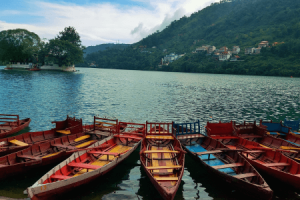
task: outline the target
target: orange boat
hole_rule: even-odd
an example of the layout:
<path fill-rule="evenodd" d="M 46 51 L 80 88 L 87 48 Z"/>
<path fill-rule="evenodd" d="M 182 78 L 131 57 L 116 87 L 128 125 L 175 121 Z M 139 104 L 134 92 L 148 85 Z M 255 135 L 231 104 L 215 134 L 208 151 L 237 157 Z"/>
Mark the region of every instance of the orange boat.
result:
<path fill-rule="evenodd" d="M 0 124 L 0 139 L 1 138 L 7 137 L 9 135 L 16 133 L 29 126 L 31 119 L 29 118 L 19 120 L 19 115 L 0 114 L 0 123 L 2 122 L 4 124 Z"/>
<path fill-rule="evenodd" d="M 182 178 L 184 171 L 185 152 L 182 148 L 180 143 L 173 134 L 173 123 L 150 123 L 146 122 L 146 132 L 143 139 L 140 154 L 140 160 L 143 167 L 147 175 L 154 186 L 165 200 L 170 200 L 174 199 Z"/>
<path fill-rule="evenodd" d="M 120 126 L 127 124 L 126 125 L 127 129 L 131 129 L 122 132 L 116 131 L 115 134 L 97 142 L 85 150 L 74 153 L 73 155 L 55 167 L 38 180 L 37 182 L 27 189 L 28 196 L 33 200 L 50 199 L 58 199 L 60 194 L 73 189 L 78 186 L 85 184 L 107 173 L 128 157 L 139 145 L 145 130 L 145 124 L 139 124 L 120 122 Z M 142 126 L 139 128 L 132 128 L 135 126 Z"/>

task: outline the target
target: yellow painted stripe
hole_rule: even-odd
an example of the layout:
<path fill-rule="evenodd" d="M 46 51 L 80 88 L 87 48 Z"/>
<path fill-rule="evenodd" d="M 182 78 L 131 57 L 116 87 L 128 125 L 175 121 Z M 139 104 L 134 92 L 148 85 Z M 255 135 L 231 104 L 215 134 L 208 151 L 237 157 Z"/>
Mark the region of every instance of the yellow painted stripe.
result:
<path fill-rule="evenodd" d="M 71 131 L 69 130 L 58 130 L 55 132 L 59 133 L 64 134 L 71 134 Z"/>
<path fill-rule="evenodd" d="M 126 151 L 131 149 L 132 147 L 120 145 L 118 145 L 116 146 L 108 152 L 115 153 L 122 153 Z M 109 163 L 111 161 L 105 161 L 99 160 L 102 159 L 107 159 L 107 155 L 104 155 L 99 158 L 100 159 L 95 161 L 90 165 L 103 166 Z M 74 177 L 77 176 L 81 175 L 89 171 L 93 171 L 92 169 L 86 170 L 88 169 L 82 169 L 82 170 L 75 174 Z M 112 156 L 114 155 L 109 155 L 109 160 L 113 160 L 117 158 L 118 157 Z"/>
<path fill-rule="evenodd" d="M 86 135 L 82 136 L 78 138 L 77 138 L 73 141 L 77 142 L 83 140 L 84 140 L 91 137 L 90 135 Z"/>
<path fill-rule="evenodd" d="M 76 146 L 76 148 L 81 148 L 89 145 L 94 142 L 95 142 L 95 140 L 91 140 L 86 142 Z"/>
<path fill-rule="evenodd" d="M 61 152 L 57 152 L 50 154 L 43 157 L 41 158 L 46 158 L 54 156 L 59 154 Z"/>
<path fill-rule="evenodd" d="M 15 140 L 10 140 L 9 142 L 14 144 L 18 146 L 28 146 L 28 144 L 18 140 L 14 139 Z"/>
<path fill-rule="evenodd" d="M 259 145 L 265 148 L 269 148 L 270 150 L 270 147 L 265 146 L 261 144 Z"/>
<path fill-rule="evenodd" d="M 149 135 L 145 137 L 147 138 L 145 139 L 170 139 L 171 140 L 175 138 L 172 136 L 153 136 Z"/>

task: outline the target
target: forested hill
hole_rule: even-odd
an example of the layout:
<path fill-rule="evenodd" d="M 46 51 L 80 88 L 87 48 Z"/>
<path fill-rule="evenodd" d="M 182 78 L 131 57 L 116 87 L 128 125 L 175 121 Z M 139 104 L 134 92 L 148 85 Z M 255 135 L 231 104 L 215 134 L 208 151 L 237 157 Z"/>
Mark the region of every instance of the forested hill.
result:
<path fill-rule="evenodd" d="M 120 49 L 122 50 L 130 45 L 128 44 L 121 44 L 107 43 L 109 44 L 104 44 L 93 46 L 88 46 L 84 51 L 84 57 L 89 54 L 92 53 L 100 51 L 102 51 L 106 50 L 110 48 L 116 49 Z"/>
<path fill-rule="evenodd" d="M 183 17 L 179 20 L 174 21 L 166 28 L 163 31 L 154 33 L 134 44 L 124 50 L 114 50 L 110 49 L 106 51 L 91 54 L 86 57 L 86 63 L 96 62 L 99 67 L 105 68 L 138 69 L 193 72 L 223 73 L 244 74 L 270 75 L 291 76 L 300 76 L 300 37 L 300 1 L 284 0 L 234 0 L 231 2 L 215 3 L 208 7 L 191 15 L 190 17 Z M 225 46 L 232 49 L 232 46 L 240 46 L 241 50 L 239 55 L 244 62 L 221 62 L 203 54 L 194 54 L 191 52 L 205 44 L 212 45 L 218 48 Z M 244 55 L 245 48 L 250 47 L 257 47 L 261 41 L 267 41 L 271 44 L 275 42 L 284 42 L 283 44 L 273 47 L 262 49 L 262 53 L 257 55 Z M 173 52 L 177 54 L 181 54 L 186 53 L 185 56 L 172 63 L 166 67 L 159 68 L 158 65 L 161 59 L 166 55 Z"/>

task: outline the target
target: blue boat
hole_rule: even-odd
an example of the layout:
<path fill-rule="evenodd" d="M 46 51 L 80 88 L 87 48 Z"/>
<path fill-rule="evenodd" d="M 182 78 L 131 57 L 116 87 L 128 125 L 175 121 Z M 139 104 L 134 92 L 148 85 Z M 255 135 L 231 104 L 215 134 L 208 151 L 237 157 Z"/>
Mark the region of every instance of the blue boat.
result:
<path fill-rule="evenodd" d="M 257 199 L 272 199 L 273 192 L 268 185 L 261 176 L 249 162 L 243 157 L 239 154 L 237 150 L 232 150 L 228 148 L 220 142 L 209 137 L 208 137 L 201 133 L 202 128 L 199 121 L 191 123 L 182 123 L 178 124 L 174 123 L 174 127 L 176 131 L 176 136 L 183 146 L 188 153 L 201 165 L 205 167 L 211 173 L 216 175 L 219 179 L 215 181 L 221 181 L 229 183 L 234 187 Z"/>
<path fill-rule="evenodd" d="M 296 134 L 300 134 L 299 128 L 300 118 L 299 120 L 295 120 L 295 121 L 285 119 L 284 122 L 284 126 L 292 128 L 290 130 L 290 131 Z"/>

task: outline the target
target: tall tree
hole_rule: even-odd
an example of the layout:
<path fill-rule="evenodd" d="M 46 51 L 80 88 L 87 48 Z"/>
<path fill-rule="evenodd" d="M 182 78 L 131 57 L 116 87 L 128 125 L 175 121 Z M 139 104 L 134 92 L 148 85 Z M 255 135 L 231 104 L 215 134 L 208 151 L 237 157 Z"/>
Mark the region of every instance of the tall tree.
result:
<path fill-rule="evenodd" d="M 0 60 L 4 62 L 24 62 L 33 61 L 34 59 L 33 55 L 38 53 L 38 52 L 41 48 L 41 41 L 38 35 L 25 29 L 14 29 L 12 30 L 8 30 L 0 32 Z"/>
<path fill-rule="evenodd" d="M 85 47 L 81 45 L 81 42 L 79 34 L 77 32 L 74 27 L 67 27 L 55 38 L 50 40 L 48 44 L 47 44 L 45 48 L 47 49 L 49 59 L 60 66 L 68 66 L 83 62 L 83 51 Z"/>

